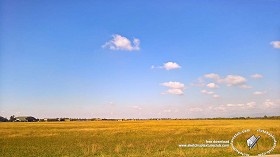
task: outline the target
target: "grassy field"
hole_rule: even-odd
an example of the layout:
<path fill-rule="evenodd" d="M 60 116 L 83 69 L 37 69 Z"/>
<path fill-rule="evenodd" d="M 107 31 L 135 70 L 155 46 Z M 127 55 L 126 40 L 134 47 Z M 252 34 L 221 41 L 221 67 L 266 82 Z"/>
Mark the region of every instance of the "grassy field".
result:
<path fill-rule="evenodd" d="M 252 133 L 257 134 L 253 130 L 262 129 L 272 133 L 278 141 L 280 134 L 280 120 L 173 120 L 151 121 L 103 121 L 81 122 L 36 122 L 30 123 L 20 122 L 0 123 L 0 157 L 22 157 L 26 156 L 43 157 L 68 157 L 107 156 L 198 156 L 239 156 L 231 147 L 219 148 L 181 148 L 177 146 L 180 144 L 203 144 L 207 140 L 230 140 L 237 132 L 248 129 L 253 131 L 241 135 L 236 138 L 234 145 L 240 150 L 251 153 L 258 153 L 269 149 L 273 144 L 272 139 L 263 134 L 261 139 L 254 150 L 248 150 L 246 147 L 246 140 Z M 280 147 L 278 143 L 272 154 L 280 154 Z"/>

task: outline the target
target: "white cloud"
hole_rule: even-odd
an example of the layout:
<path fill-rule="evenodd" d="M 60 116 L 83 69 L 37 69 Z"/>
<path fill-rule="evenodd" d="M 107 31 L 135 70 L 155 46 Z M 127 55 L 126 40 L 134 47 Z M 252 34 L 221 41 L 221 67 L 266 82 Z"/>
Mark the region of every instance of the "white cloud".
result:
<path fill-rule="evenodd" d="M 118 50 L 133 51 L 140 50 L 139 44 L 140 46 L 140 40 L 136 38 L 133 39 L 133 46 L 130 40 L 125 37 L 122 36 L 117 34 L 115 34 L 111 36 L 113 36 L 113 39 L 105 43 L 102 47 L 104 48 L 108 48 L 112 50 Z"/>
<path fill-rule="evenodd" d="M 156 66 L 152 65 L 151 68 L 152 69 L 161 69 L 170 70 L 182 68 L 181 67 L 178 63 L 174 62 L 168 62 L 166 63 L 165 63 L 161 66 Z"/>
<path fill-rule="evenodd" d="M 171 88 L 166 91 L 161 94 L 169 94 L 178 95 L 182 95 L 184 94 L 183 90 L 185 89 L 185 85 L 183 83 L 177 82 L 171 82 L 173 81 L 162 83 L 159 85 Z"/>
<path fill-rule="evenodd" d="M 185 87 L 183 83 L 178 82 L 174 82 L 170 81 L 170 82 L 161 83 L 162 86 L 164 86 L 175 89 L 184 89 Z"/>
<path fill-rule="evenodd" d="M 247 80 L 245 80 L 247 79 L 243 77 L 238 75 L 228 75 L 223 79 L 219 81 L 228 85 L 226 86 L 232 86 L 241 85 L 245 84 Z"/>
<path fill-rule="evenodd" d="M 255 108 L 256 106 L 256 102 L 249 102 L 245 105 L 249 108 Z"/>
<path fill-rule="evenodd" d="M 223 105 L 226 107 L 237 108 L 246 109 L 255 108 L 256 106 L 256 102 L 249 102 L 245 104 L 229 104 Z"/>
<path fill-rule="evenodd" d="M 258 74 L 251 75 L 251 78 L 258 79 L 259 78 L 263 78 L 263 75 L 259 74 Z"/>
<path fill-rule="evenodd" d="M 228 86 L 237 86 L 241 88 L 251 88 L 250 86 L 246 85 L 247 79 L 243 77 L 238 75 L 227 75 L 227 76 L 223 78 L 221 77 L 217 74 L 213 73 L 208 73 L 210 74 L 205 74 L 204 77 L 210 79 L 212 79 L 214 82 L 222 84 L 226 84 Z M 214 84 L 208 84 L 209 86 L 207 87 L 211 88 L 210 86 Z"/>
<path fill-rule="evenodd" d="M 199 112 L 203 111 L 203 109 L 198 107 L 194 107 L 187 109 L 191 112 Z"/>
<path fill-rule="evenodd" d="M 225 112 L 227 108 L 223 105 L 220 105 L 220 106 L 208 108 L 212 110 L 213 109 L 217 111 L 221 111 Z"/>
<path fill-rule="evenodd" d="M 213 98 L 219 98 L 221 97 L 217 94 L 215 94 L 214 93 Z"/>
<path fill-rule="evenodd" d="M 243 107 L 245 105 L 243 104 L 227 104 L 224 106 L 231 107 Z"/>
<path fill-rule="evenodd" d="M 179 95 L 183 95 L 184 93 L 182 89 L 170 88 L 172 89 L 169 89 L 166 91 L 161 94 L 168 94 Z"/>
<path fill-rule="evenodd" d="M 280 41 L 273 41 L 269 44 L 273 45 L 274 48 L 280 48 Z"/>
<path fill-rule="evenodd" d="M 264 103 L 265 106 L 269 108 L 270 107 L 274 106 L 276 104 L 274 102 L 269 99 L 267 99 Z"/>
<path fill-rule="evenodd" d="M 206 85 L 208 88 L 218 88 L 220 87 L 216 84 L 214 83 L 210 83 Z"/>
<path fill-rule="evenodd" d="M 254 109 L 258 106 L 256 106 L 256 102 L 255 102 L 251 101 L 253 102 L 244 103 L 230 104 L 232 103 L 215 106 L 212 106 L 214 105 L 208 107 L 209 110 L 212 110 L 225 112 L 240 111 L 240 109 L 243 110 Z"/>
<path fill-rule="evenodd" d="M 214 92 L 205 90 L 201 90 L 200 92 L 204 94 L 206 94 L 210 95 L 214 94 Z"/>
<path fill-rule="evenodd" d="M 210 74 L 205 74 L 204 77 L 207 78 L 211 79 L 215 81 L 219 81 L 220 80 L 220 76 L 218 74 L 212 73 L 208 73 Z"/>
<path fill-rule="evenodd" d="M 253 87 L 245 84 L 242 85 L 237 86 L 244 89 L 249 89 Z"/>
<path fill-rule="evenodd" d="M 198 87 L 202 87 L 205 86 L 205 82 L 203 78 L 198 78 L 195 82 L 190 84 L 192 86 Z"/>
<path fill-rule="evenodd" d="M 271 108 L 277 106 L 277 103 L 269 99 L 265 100 L 266 101 L 262 104 L 267 108 Z M 280 102 L 280 101 L 279 100 L 279 102 Z M 279 103 L 278 104 L 279 106 Z"/>
<path fill-rule="evenodd" d="M 174 62 L 168 62 L 164 64 L 163 67 L 163 68 L 167 70 L 178 69 L 182 67 L 178 64 Z"/>
<path fill-rule="evenodd" d="M 220 96 L 214 92 L 206 90 L 201 90 L 200 92 L 203 94 L 212 95 L 212 98 L 216 98 L 214 99 L 220 98 Z"/>
<path fill-rule="evenodd" d="M 252 94 L 257 95 L 261 95 L 266 94 L 266 91 L 256 91 Z"/>

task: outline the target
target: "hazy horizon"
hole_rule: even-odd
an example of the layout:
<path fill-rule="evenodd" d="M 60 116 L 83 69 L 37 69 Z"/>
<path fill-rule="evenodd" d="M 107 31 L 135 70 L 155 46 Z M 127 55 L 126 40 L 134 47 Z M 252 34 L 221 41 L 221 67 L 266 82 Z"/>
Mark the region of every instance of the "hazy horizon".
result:
<path fill-rule="evenodd" d="M 12 115 L 19 116 L 33 116 L 39 118 L 56 117 L 89 118 L 179 118 L 234 117 L 256 117 L 280 115 L 280 0 L 266 0 L 204 1 L 191 0 L 187 1 L 98 1 L 36 1 L 2 0 L 0 4 L 0 35 L 0 116 L 8 117 Z"/>

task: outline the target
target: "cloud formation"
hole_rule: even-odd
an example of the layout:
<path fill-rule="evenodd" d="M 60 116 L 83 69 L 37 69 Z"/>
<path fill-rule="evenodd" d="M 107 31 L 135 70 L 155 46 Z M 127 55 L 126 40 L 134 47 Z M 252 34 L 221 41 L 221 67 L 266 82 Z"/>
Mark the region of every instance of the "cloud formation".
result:
<path fill-rule="evenodd" d="M 204 77 L 210 79 L 211 79 L 217 82 L 220 80 L 220 76 L 218 74 L 212 73 L 208 73 L 210 74 L 205 74 Z"/>
<path fill-rule="evenodd" d="M 166 91 L 161 94 L 168 94 L 179 95 L 183 95 L 184 93 L 182 89 L 170 88 L 172 89 L 169 89 Z"/>
<path fill-rule="evenodd" d="M 245 83 L 246 83 L 247 80 L 243 77 L 238 75 L 228 75 L 223 79 L 219 81 L 228 85 L 226 86 L 232 86 L 241 85 Z"/>
<path fill-rule="evenodd" d="M 252 88 L 253 87 L 245 84 L 241 85 L 239 85 L 239 88 L 248 89 Z"/>
<path fill-rule="evenodd" d="M 255 108 L 256 104 L 256 102 L 249 102 L 245 104 L 227 104 L 223 106 L 228 107 L 235 107 L 243 109 L 246 109 Z"/>
<path fill-rule="evenodd" d="M 212 97 L 218 99 L 216 98 L 220 98 L 220 96 L 214 92 L 212 91 L 204 90 L 199 91 L 203 94 L 212 95 Z"/>
<path fill-rule="evenodd" d="M 271 108 L 277 106 L 277 103 L 276 103 L 273 101 L 269 99 L 266 99 L 264 103 L 262 104 L 267 108 Z M 280 104 L 278 104 L 278 105 L 279 105 Z"/>
<path fill-rule="evenodd" d="M 219 98 L 221 97 L 217 94 L 215 94 L 211 97 L 215 98 Z"/>
<path fill-rule="evenodd" d="M 133 39 L 133 45 L 131 42 L 128 38 L 122 36 L 117 34 L 113 34 L 115 35 L 112 35 L 113 39 L 105 43 L 102 47 L 105 48 L 109 48 L 111 50 L 118 50 L 131 51 L 135 51 L 140 50 L 140 40 L 136 38 Z"/>
<path fill-rule="evenodd" d="M 237 86 L 241 88 L 251 88 L 250 86 L 246 85 L 247 79 L 241 76 L 237 75 L 227 75 L 227 76 L 223 78 L 221 77 L 217 74 L 213 73 L 208 73 L 210 74 L 205 74 L 204 77 L 212 80 L 217 83 L 226 84 L 224 85 L 231 86 Z M 209 86 L 213 86 L 213 84 L 210 84 L 208 87 L 210 88 Z"/>
<path fill-rule="evenodd" d="M 210 83 L 206 85 L 208 88 L 218 88 L 220 87 L 216 84 L 214 83 Z"/>
<path fill-rule="evenodd" d="M 168 70 L 178 69 L 182 67 L 177 63 L 175 62 L 166 62 L 168 63 L 164 63 L 163 66 L 156 66 L 152 65 L 151 68 L 152 69 L 156 69 L 156 68 Z"/>
<path fill-rule="evenodd" d="M 274 48 L 280 48 L 280 41 L 273 41 L 269 44 L 273 45 Z"/>
<path fill-rule="evenodd" d="M 263 75 L 259 74 L 255 74 L 251 75 L 251 79 L 252 78 L 256 79 L 263 78 Z"/>
<path fill-rule="evenodd" d="M 164 63 L 163 68 L 167 70 L 178 69 L 182 67 L 178 64 L 174 62 L 166 62 L 168 63 Z"/>
<path fill-rule="evenodd" d="M 252 94 L 257 95 L 261 95 L 266 94 L 266 91 L 256 91 Z"/>
<path fill-rule="evenodd" d="M 210 106 L 209 109 L 218 110 L 216 111 L 221 111 L 226 112 L 224 111 L 240 110 L 240 109 L 244 110 L 256 108 L 256 102 L 252 101 L 252 102 L 245 103 L 233 104 L 225 104 L 217 106 Z"/>
<path fill-rule="evenodd" d="M 162 83 L 159 85 L 164 86 L 169 88 L 171 88 L 166 91 L 161 94 L 171 94 L 178 95 L 182 95 L 184 94 L 183 90 L 185 89 L 185 85 L 183 83 L 177 82 L 173 82 L 172 81 L 168 82 Z"/>
<path fill-rule="evenodd" d="M 161 85 L 167 87 L 175 89 L 184 89 L 184 87 L 185 87 L 183 83 L 178 82 L 174 82 L 170 81 L 170 82 L 161 83 Z"/>
<path fill-rule="evenodd" d="M 187 110 L 190 112 L 202 112 L 204 110 L 202 108 L 196 107 L 192 107 Z"/>
<path fill-rule="evenodd" d="M 201 90 L 200 92 L 204 94 L 206 94 L 210 95 L 214 94 L 214 92 L 205 90 Z"/>

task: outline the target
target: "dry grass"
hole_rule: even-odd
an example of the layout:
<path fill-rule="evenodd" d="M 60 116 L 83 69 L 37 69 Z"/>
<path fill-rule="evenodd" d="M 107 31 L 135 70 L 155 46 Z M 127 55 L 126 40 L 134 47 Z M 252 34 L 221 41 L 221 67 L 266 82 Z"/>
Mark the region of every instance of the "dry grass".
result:
<path fill-rule="evenodd" d="M 239 156 L 230 147 L 222 148 L 179 148 L 177 144 L 205 143 L 205 140 L 230 140 L 235 133 L 247 129 L 255 130 L 260 129 L 266 130 L 272 133 L 278 140 L 280 136 L 280 131 L 279 120 L 180 120 L 158 121 L 150 121 L 105 121 L 83 122 L 49 122 L 27 123 L 0 123 L 0 157 L 7 157 L 40 156 L 42 157 L 53 156 L 63 157 L 92 156 Z M 271 145 L 271 139 L 262 135 L 262 142 L 259 142 L 257 148 L 250 153 L 257 153 L 266 149 Z M 236 147 L 243 151 L 247 151 L 245 139 L 252 134 L 244 134 L 236 139 Z M 280 148 L 278 144 L 276 148 L 272 153 L 275 154 L 280 154 Z"/>

